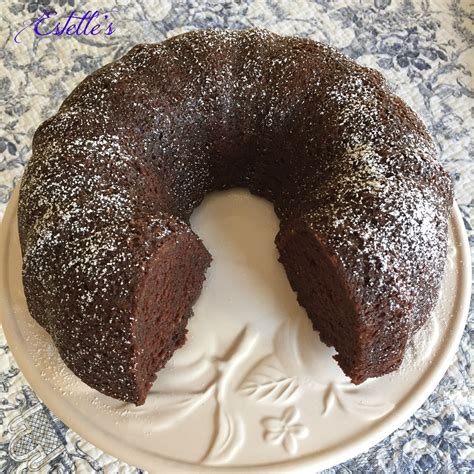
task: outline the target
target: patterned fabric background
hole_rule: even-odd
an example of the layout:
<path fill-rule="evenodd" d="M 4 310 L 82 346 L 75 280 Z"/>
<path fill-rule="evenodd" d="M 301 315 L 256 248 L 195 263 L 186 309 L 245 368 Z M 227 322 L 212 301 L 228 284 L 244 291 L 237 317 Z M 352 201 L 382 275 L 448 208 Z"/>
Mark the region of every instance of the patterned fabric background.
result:
<path fill-rule="evenodd" d="M 361 63 L 377 68 L 386 76 L 398 93 L 422 116 L 436 140 L 444 164 L 451 174 L 456 186 L 456 196 L 474 249 L 474 150 L 472 141 L 474 106 L 474 7 L 471 0 L 422 1 L 400 0 L 298 0 L 294 1 L 274 0 L 209 1 L 185 0 L 105 0 L 99 1 L 59 0 L 1 0 L 0 9 L 0 213 L 4 209 L 28 159 L 34 130 L 45 119 L 54 114 L 61 102 L 78 82 L 100 66 L 122 55 L 137 42 L 156 42 L 191 29 L 212 27 L 237 28 L 261 26 L 279 33 L 306 36 L 332 44 Z M 470 377 L 474 323 L 472 305 L 469 322 L 455 359 L 437 389 L 411 419 L 392 435 L 363 455 L 327 472 L 474 472 L 474 457 L 472 447 L 472 383 Z M 141 472 L 105 454 L 85 441 L 63 424 L 39 401 L 17 368 L 0 330 L 0 471 L 5 473 L 22 472 Z M 109 11 L 115 30 L 112 35 L 36 37 L 29 27 L 21 33 L 16 44 L 12 38 L 23 26 L 49 9 L 54 9 L 59 15 L 68 13 L 75 8 L 81 11 L 100 9 Z"/>

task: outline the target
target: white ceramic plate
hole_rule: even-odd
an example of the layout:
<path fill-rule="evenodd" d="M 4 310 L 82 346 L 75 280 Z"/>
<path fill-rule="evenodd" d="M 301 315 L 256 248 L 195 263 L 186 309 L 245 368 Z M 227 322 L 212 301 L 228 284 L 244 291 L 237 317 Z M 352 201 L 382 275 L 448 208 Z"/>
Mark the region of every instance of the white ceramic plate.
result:
<path fill-rule="evenodd" d="M 55 414 L 83 437 L 103 450 L 129 463 L 151 471 L 218 472 L 226 471 L 267 472 L 283 471 L 314 472 L 342 462 L 364 451 L 384 438 L 404 422 L 432 392 L 452 360 L 464 328 L 470 293 L 470 266 L 469 249 L 459 210 L 455 208 L 450 223 L 449 256 L 440 300 L 434 316 L 413 340 L 401 369 L 396 373 L 355 386 L 351 385 L 332 358 L 334 351 L 322 345 L 291 290 L 273 242 L 278 226 L 271 204 L 239 189 L 208 197 L 193 216 L 192 224 L 214 257 L 202 294 L 194 307 L 195 315 L 190 322 L 188 340 L 159 375 L 144 406 L 138 407 L 101 395 L 84 384 L 65 367 L 49 337 L 29 316 L 24 296 L 21 279 L 21 261 L 16 222 L 17 192 L 12 198 L 3 221 L 0 244 L 1 271 L 0 297 L 4 331 L 18 365 L 35 391 Z"/>

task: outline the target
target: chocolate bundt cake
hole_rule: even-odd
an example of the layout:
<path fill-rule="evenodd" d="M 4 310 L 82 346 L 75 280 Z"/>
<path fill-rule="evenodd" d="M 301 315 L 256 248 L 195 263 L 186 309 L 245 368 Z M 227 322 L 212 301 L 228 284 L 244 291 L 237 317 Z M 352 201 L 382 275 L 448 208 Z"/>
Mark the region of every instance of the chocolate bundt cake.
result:
<path fill-rule="evenodd" d="M 338 364 L 356 385 L 399 368 L 408 339 L 428 318 L 438 296 L 447 247 L 447 224 L 453 198 L 451 181 L 437 160 L 437 152 L 424 126 L 411 109 L 392 92 L 379 72 L 359 65 L 329 46 L 304 38 L 284 37 L 259 29 L 239 31 L 194 31 L 157 44 L 139 44 L 123 57 L 88 76 L 64 102 L 56 115 L 42 124 L 34 135 L 32 156 L 22 179 L 18 213 L 25 293 L 32 317 L 48 331 L 68 367 L 90 386 L 112 397 L 142 405 L 157 372 L 185 340 L 186 324 L 212 257 L 189 226 L 189 216 L 209 191 L 242 186 L 272 202 L 281 224 L 276 243 L 290 282 L 323 342 L 336 348 Z"/>

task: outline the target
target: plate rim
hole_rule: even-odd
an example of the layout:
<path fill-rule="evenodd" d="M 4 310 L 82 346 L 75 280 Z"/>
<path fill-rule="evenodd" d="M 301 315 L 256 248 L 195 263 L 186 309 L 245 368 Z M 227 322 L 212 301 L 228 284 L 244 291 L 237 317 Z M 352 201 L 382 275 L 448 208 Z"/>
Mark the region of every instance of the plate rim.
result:
<path fill-rule="evenodd" d="M 107 453 L 133 466 L 143 468 L 150 472 L 166 468 L 173 471 L 198 472 L 271 472 L 283 469 L 287 472 L 312 472 L 329 468 L 346 461 L 366 451 L 380 442 L 397 429 L 418 410 L 438 385 L 450 365 L 457 350 L 466 324 L 470 303 L 472 274 L 470 248 L 461 213 L 454 200 L 450 218 L 457 241 L 457 258 L 461 263 L 456 287 L 455 307 L 459 309 L 450 330 L 444 334 L 445 343 L 443 348 L 432 361 L 430 371 L 423 374 L 416 385 L 405 397 L 395 410 L 382 418 L 358 438 L 345 443 L 343 448 L 333 447 L 300 456 L 291 460 L 259 464 L 235 466 L 225 466 L 201 465 L 169 458 L 146 450 L 130 449 L 127 443 L 117 437 L 113 438 L 98 425 L 94 425 L 91 432 L 89 422 L 82 422 L 77 409 L 68 401 L 54 392 L 48 390 L 48 384 L 39 377 L 28 362 L 28 353 L 22 349 L 25 344 L 17 337 L 18 329 L 10 302 L 7 265 L 3 265 L 0 274 L 0 318 L 6 339 L 12 354 L 25 379 L 45 405 L 63 422 L 87 441 Z M 11 228 L 16 218 L 19 189 L 18 184 L 10 197 L 0 228 L 0 261 L 5 262 L 11 236 Z"/>

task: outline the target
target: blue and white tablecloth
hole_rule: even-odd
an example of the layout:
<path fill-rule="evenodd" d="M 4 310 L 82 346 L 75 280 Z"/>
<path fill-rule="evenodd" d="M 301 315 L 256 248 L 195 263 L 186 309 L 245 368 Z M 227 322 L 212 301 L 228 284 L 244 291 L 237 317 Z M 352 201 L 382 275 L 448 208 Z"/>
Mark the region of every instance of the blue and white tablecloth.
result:
<path fill-rule="evenodd" d="M 380 69 L 397 91 L 423 118 L 436 140 L 444 164 L 455 182 L 456 196 L 474 249 L 474 148 L 471 139 L 474 127 L 474 6 L 471 0 L 334 0 L 245 0 L 232 2 L 227 0 L 200 1 L 196 0 L 1 0 L 0 12 L 0 213 L 2 213 L 29 157 L 34 130 L 45 119 L 54 114 L 61 102 L 78 82 L 97 68 L 118 57 L 138 42 L 156 42 L 188 30 L 213 27 L 231 28 L 264 27 L 279 33 L 306 36 L 332 44 L 359 62 Z M 327 472 L 473 472 L 472 423 L 473 409 L 471 373 L 472 340 L 474 327 L 472 305 L 470 319 L 455 359 L 437 389 L 411 419 L 389 437 L 366 453 Z M 140 472 L 104 453 L 81 438 L 57 419 L 38 399 L 19 371 L 0 332 L 0 471 L 5 473 L 28 472 Z M 73 10 L 110 12 L 97 35 L 67 34 L 38 36 L 28 24 L 50 9 L 56 10 L 56 17 L 65 16 Z M 114 31 L 107 30 L 110 21 Z"/>

